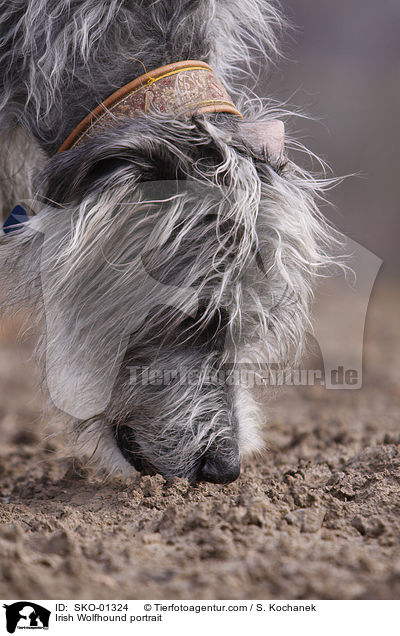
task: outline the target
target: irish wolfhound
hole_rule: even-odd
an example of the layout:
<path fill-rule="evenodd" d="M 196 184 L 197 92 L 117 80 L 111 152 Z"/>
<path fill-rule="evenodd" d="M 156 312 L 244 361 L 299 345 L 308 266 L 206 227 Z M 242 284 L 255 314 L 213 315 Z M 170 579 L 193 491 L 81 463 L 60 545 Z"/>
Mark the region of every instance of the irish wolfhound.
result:
<path fill-rule="evenodd" d="M 0 0 L 0 58 L 1 202 L 5 219 L 16 204 L 22 204 L 7 221 L 0 243 L 0 282 L 5 308 L 31 307 L 31 322 L 39 327 L 38 354 L 44 373 L 44 393 L 56 416 L 63 418 L 77 447 L 109 472 L 134 470 L 226 483 L 238 477 L 241 457 L 262 447 L 260 431 L 264 416 L 241 372 L 261 373 L 266 364 L 294 365 L 301 355 L 308 323 L 314 278 L 330 263 L 329 247 L 333 234 L 315 205 L 322 184 L 294 164 L 284 151 L 283 111 L 244 88 L 255 76 L 252 70 L 252 52 L 262 54 L 265 65 L 276 52 L 276 32 L 284 24 L 273 3 L 262 0 Z"/>

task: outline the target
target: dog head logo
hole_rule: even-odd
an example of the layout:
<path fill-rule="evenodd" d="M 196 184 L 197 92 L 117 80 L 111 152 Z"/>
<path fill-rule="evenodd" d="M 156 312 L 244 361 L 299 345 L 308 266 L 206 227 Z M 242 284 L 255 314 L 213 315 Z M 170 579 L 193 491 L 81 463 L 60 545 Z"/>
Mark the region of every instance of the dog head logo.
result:
<path fill-rule="evenodd" d="M 3 605 L 6 611 L 7 632 L 13 634 L 17 628 L 20 629 L 48 629 L 50 616 L 51 612 L 44 607 L 28 601 L 24 601 L 20 602 L 17 602 L 10 605 Z"/>

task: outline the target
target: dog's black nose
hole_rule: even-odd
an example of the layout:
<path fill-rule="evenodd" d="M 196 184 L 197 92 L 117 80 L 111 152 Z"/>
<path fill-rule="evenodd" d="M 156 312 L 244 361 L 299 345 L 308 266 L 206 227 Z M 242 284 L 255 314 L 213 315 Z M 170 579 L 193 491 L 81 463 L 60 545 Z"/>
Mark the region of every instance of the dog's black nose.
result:
<path fill-rule="evenodd" d="M 230 483 L 236 480 L 240 473 L 240 461 L 239 457 L 233 459 L 218 455 L 206 455 L 200 471 L 199 478 L 200 481 L 205 481 L 213 483 L 225 484 Z"/>

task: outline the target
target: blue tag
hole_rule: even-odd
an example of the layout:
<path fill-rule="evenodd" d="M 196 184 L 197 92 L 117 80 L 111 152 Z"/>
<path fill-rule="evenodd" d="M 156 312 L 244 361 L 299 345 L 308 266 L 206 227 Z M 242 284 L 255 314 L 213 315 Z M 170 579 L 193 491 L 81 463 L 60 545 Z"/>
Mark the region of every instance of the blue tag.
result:
<path fill-rule="evenodd" d="M 23 224 L 29 220 L 28 214 L 24 208 L 20 205 L 16 205 L 6 220 L 3 225 L 3 230 L 5 234 L 7 234 L 19 230 Z"/>

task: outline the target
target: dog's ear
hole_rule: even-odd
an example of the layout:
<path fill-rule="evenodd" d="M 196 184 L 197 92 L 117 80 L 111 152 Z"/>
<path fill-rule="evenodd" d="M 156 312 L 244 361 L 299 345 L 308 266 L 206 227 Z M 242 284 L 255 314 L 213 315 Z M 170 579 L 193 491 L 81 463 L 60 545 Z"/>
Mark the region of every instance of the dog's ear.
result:
<path fill-rule="evenodd" d="M 285 127 L 283 122 L 279 120 L 267 120 L 269 121 L 249 122 L 241 122 L 239 125 L 239 135 L 242 141 L 255 152 L 256 155 L 266 155 L 268 159 L 275 163 L 281 160 L 284 152 L 285 134 Z"/>

